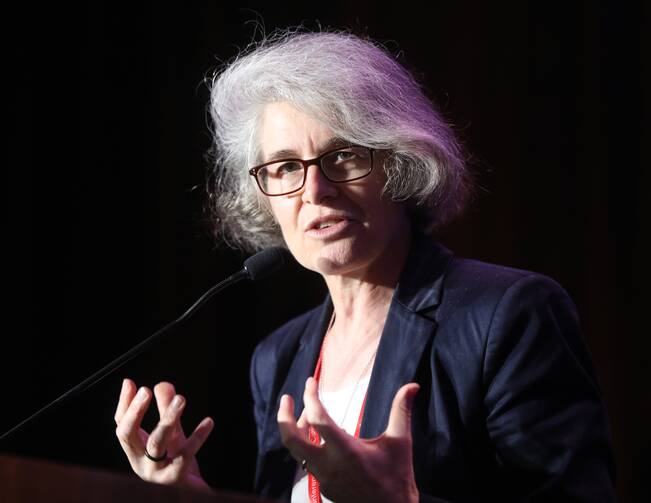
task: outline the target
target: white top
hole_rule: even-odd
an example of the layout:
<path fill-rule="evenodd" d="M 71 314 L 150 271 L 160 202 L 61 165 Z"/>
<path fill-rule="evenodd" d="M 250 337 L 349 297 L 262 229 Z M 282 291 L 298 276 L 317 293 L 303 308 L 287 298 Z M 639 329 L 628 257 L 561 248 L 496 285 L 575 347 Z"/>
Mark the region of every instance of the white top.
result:
<path fill-rule="evenodd" d="M 370 381 L 370 375 L 361 379 L 355 388 L 354 384 L 335 392 L 324 392 L 320 393 L 320 399 L 326 410 L 335 423 L 342 427 L 346 432 L 352 436 L 354 435 L 363 401 Z M 302 469 L 299 462 L 295 476 L 291 499 L 291 503 L 309 503 L 308 490 L 308 479 L 307 474 Z M 329 499 L 321 495 L 323 503 L 333 503 Z M 351 396 L 354 390 L 354 395 L 351 400 Z"/>

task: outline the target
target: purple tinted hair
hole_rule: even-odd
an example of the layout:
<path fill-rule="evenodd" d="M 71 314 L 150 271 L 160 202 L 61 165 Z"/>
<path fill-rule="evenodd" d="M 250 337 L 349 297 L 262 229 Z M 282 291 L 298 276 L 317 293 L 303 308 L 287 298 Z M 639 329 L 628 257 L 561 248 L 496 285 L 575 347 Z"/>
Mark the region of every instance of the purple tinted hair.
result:
<path fill-rule="evenodd" d="M 260 162 L 257 135 L 260 116 L 266 103 L 285 101 L 329 127 L 336 135 L 352 143 L 391 151 L 383 167 L 387 176 L 384 194 L 407 205 L 414 227 L 425 233 L 432 233 L 461 213 L 469 200 L 472 184 L 463 151 L 451 127 L 446 123 L 409 72 L 385 50 L 372 42 L 347 33 L 336 32 L 302 33 L 282 31 L 254 44 L 217 73 L 212 80 L 210 110 L 213 121 L 214 153 L 208 188 L 210 206 L 217 234 L 232 246 L 251 251 L 274 245 L 284 244 L 280 230 L 247 169 Z"/>

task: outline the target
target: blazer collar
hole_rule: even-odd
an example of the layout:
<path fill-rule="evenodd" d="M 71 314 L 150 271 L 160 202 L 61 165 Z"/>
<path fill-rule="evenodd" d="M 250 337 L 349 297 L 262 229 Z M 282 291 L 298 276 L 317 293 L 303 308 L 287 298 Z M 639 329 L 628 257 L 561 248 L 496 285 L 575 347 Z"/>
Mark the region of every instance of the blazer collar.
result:
<path fill-rule="evenodd" d="M 429 237 L 419 233 L 414 233 L 412 240 L 412 245 L 393 298 L 392 304 L 397 302 L 401 304 L 409 311 L 416 313 L 425 312 L 440 304 L 443 287 L 444 272 L 453 255 L 449 250 Z"/>

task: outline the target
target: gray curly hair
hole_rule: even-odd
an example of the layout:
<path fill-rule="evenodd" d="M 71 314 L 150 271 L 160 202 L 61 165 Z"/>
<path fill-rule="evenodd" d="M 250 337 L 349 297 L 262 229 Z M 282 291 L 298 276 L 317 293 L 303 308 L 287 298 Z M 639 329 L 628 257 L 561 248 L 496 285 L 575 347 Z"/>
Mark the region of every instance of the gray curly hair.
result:
<path fill-rule="evenodd" d="M 216 235 L 234 247 L 250 251 L 284 243 L 281 233 L 265 200 L 247 169 L 260 163 L 260 146 L 257 140 L 259 121 L 265 103 L 287 101 L 299 110 L 327 125 L 336 135 L 351 143 L 391 151 L 384 165 L 387 180 L 383 192 L 394 200 L 406 202 L 414 228 L 430 234 L 460 214 L 469 200 L 472 184 L 462 149 L 451 127 L 446 123 L 409 72 L 396 61 L 384 48 L 349 33 L 335 32 L 300 33 L 284 30 L 255 43 L 214 75 L 212 80 L 210 104 L 214 140 L 208 184 L 209 205 Z"/>

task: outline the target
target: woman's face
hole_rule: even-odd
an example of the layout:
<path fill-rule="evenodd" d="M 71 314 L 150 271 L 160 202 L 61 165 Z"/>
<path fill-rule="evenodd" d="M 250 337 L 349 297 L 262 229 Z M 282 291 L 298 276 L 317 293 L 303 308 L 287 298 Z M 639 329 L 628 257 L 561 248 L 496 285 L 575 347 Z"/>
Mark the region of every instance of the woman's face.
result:
<path fill-rule="evenodd" d="M 309 166 L 304 187 L 296 193 L 268 198 L 272 211 L 292 254 L 305 267 L 325 275 L 349 275 L 361 277 L 372 274 L 374 266 L 378 268 L 393 251 L 407 242 L 409 237 L 409 222 L 404 207 L 380 195 L 386 179 L 381 165 L 383 158 L 381 152 L 374 152 L 374 169 L 367 177 L 347 183 L 333 183 L 327 180 L 316 165 Z M 285 102 L 266 104 L 262 117 L 260 135 L 263 162 L 287 157 L 311 159 L 332 148 L 336 137 L 330 129 Z"/>

